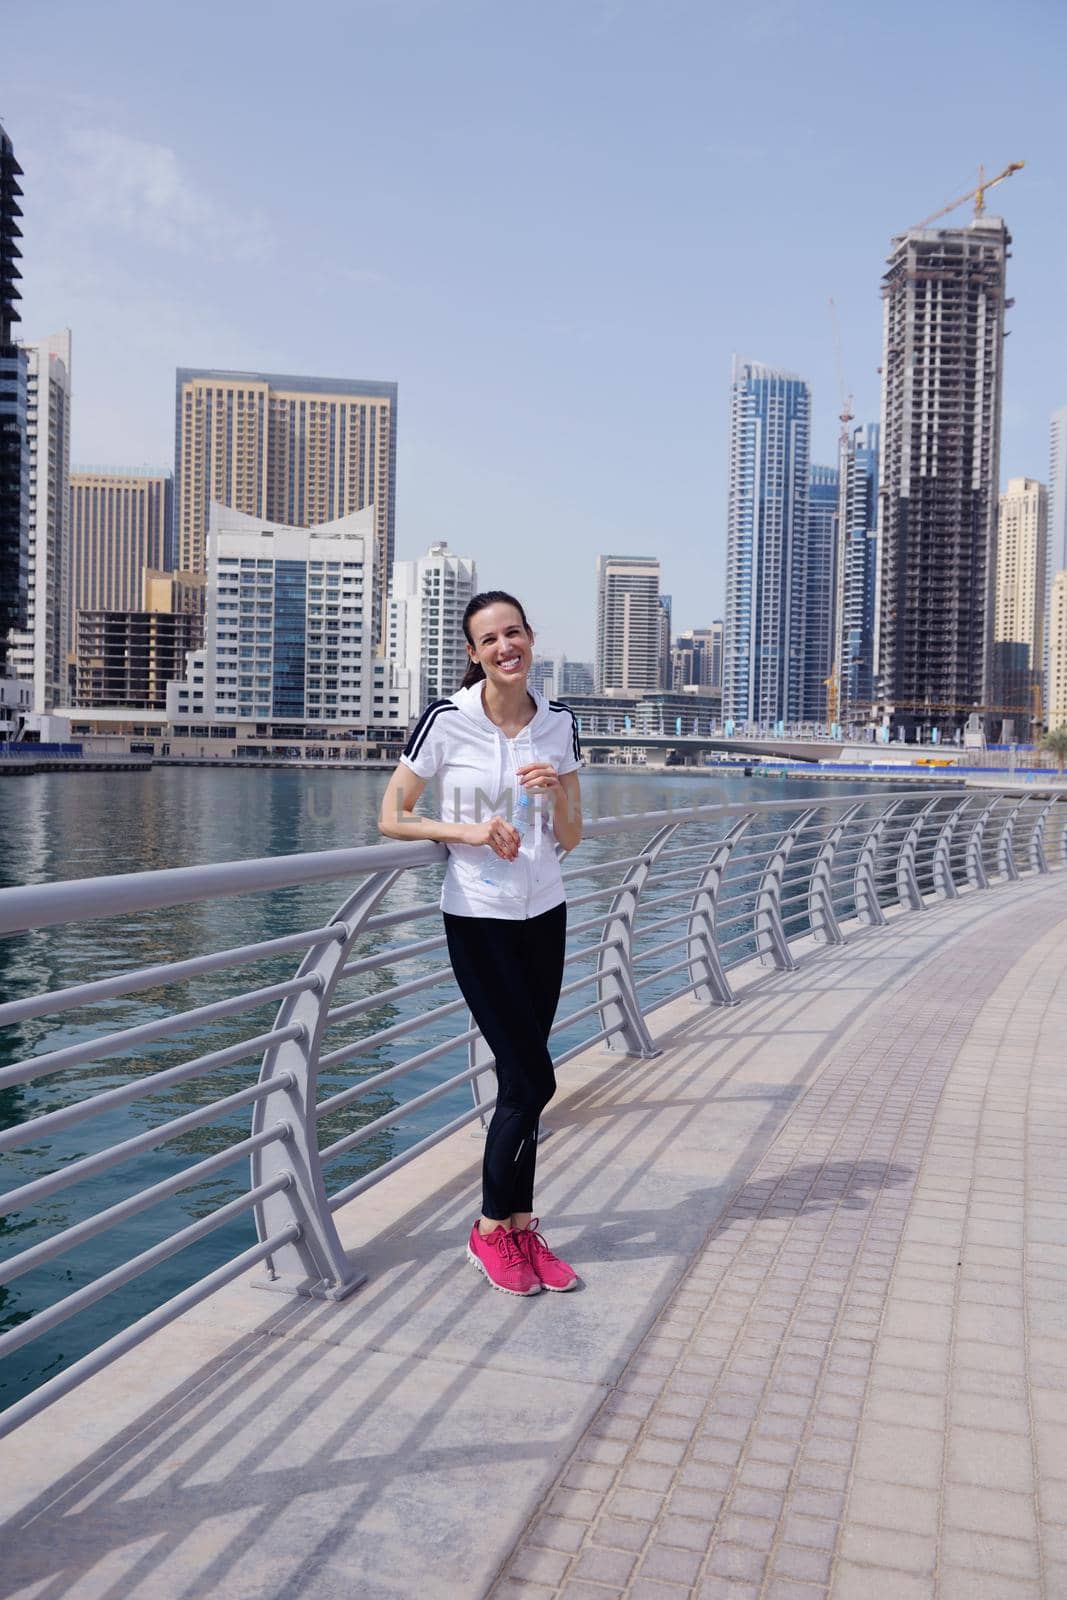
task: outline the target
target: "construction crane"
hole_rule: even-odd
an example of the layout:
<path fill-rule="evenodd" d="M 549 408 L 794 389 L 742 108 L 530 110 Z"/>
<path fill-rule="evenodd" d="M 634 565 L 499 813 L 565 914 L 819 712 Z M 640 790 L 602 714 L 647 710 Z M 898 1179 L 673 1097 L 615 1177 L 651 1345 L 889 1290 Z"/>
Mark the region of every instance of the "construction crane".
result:
<path fill-rule="evenodd" d="M 975 202 L 974 213 L 975 219 L 984 215 L 986 191 L 1005 180 L 1024 167 L 1023 161 L 1010 162 L 1005 169 L 992 178 L 986 180 L 984 166 L 979 165 L 979 180 L 976 187 L 948 203 L 916 225 L 911 231 L 918 231 L 926 228 L 945 215 L 971 199 Z"/>

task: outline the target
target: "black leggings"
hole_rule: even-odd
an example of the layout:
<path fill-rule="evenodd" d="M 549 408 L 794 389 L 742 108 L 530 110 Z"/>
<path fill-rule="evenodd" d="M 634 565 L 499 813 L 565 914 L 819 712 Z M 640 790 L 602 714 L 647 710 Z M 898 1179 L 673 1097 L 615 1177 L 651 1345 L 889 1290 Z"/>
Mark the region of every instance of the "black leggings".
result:
<path fill-rule="evenodd" d="M 458 985 L 494 1057 L 499 1092 L 487 1135 L 483 1165 L 483 1216 L 499 1219 L 532 1210 L 539 1115 L 555 1093 L 556 1081 L 547 1043 L 561 988 L 566 930 L 566 905 L 562 903 L 539 916 L 523 921 L 443 914 L 449 954 Z"/>

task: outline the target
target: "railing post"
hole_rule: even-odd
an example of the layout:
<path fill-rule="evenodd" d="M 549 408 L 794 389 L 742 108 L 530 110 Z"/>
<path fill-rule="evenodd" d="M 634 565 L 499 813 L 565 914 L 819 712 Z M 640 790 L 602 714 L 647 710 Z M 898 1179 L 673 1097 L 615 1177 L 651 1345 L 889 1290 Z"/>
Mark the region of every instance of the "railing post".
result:
<path fill-rule="evenodd" d="M 680 825 L 676 823 L 660 828 L 642 852 L 644 858 L 629 869 L 609 908 L 600 938 L 608 947 L 599 953 L 597 963 L 597 981 L 601 1026 L 611 1030 L 604 1042 L 609 1051 L 651 1058 L 659 1054 L 648 1031 L 634 984 L 633 961 L 633 933 L 640 895 L 655 860 Z"/>
<path fill-rule="evenodd" d="M 900 806 L 900 800 L 888 804 L 881 814 L 875 819 L 864 840 L 856 861 L 854 885 L 854 896 L 857 918 L 869 926 L 882 926 L 887 920 L 879 899 L 877 875 L 877 856 L 883 834 L 890 818 Z"/>
<path fill-rule="evenodd" d="M 1049 870 L 1044 848 L 1044 837 L 1047 820 L 1054 802 L 1050 798 L 1042 807 L 1036 820 L 1028 844 L 1030 869 L 1036 874 L 1047 875 Z"/>
<path fill-rule="evenodd" d="M 970 796 L 966 797 L 949 812 L 939 831 L 933 854 L 933 876 L 935 892 L 939 893 L 943 899 L 950 900 L 959 898 L 959 892 L 954 880 L 951 851 L 956 830 L 963 813 L 970 802 Z"/>
<path fill-rule="evenodd" d="M 688 925 L 690 937 L 690 978 L 699 983 L 693 994 L 696 999 L 728 1006 L 738 1004 L 724 969 L 718 948 L 716 927 L 717 905 L 723 879 L 734 848 L 757 814 L 749 813 L 735 824 L 718 844 L 703 869 L 694 896 L 692 911 Z"/>
<path fill-rule="evenodd" d="M 475 1037 L 468 1042 L 468 1068 L 472 1071 L 479 1068 L 478 1075 L 470 1080 L 474 1105 L 479 1109 L 479 1124 L 484 1131 L 488 1126 L 488 1120 L 492 1108 L 489 1103 L 495 1099 L 495 1059 L 484 1038 L 480 1032 L 476 1032 Z M 468 1012 L 468 1029 L 477 1029 L 477 1024 L 472 1013 Z"/>
<path fill-rule="evenodd" d="M 772 965 L 780 970 L 795 970 L 796 963 L 789 949 L 780 910 L 782 883 L 787 862 L 798 836 L 816 808 L 810 808 L 798 816 L 782 835 L 770 856 L 759 882 L 756 898 L 754 921 L 757 950 L 763 965 Z"/>
<path fill-rule="evenodd" d="M 988 822 L 1001 796 L 997 795 L 977 815 L 967 846 L 965 858 L 968 880 L 974 889 L 987 889 L 989 885 L 983 858 L 984 838 Z"/>
<path fill-rule="evenodd" d="M 896 878 L 898 898 L 904 910 L 922 911 L 925 907 L 917 879 L 916 864 L 917 844 L 928 814 L 937 803 L 937 798 L 929 802 L 916 813 L 899 847 L 896 865 Z"/>
<path fill-rule="evenodd" d="M 275 1123 L 286 1123 L 290 1134 L 255 1151 L 251 1158 L 251 1181 L 253 1188 L 286 1171 L 293 1176 L 291 1187 L 264 1199 L 256 1207 L 257 1230 L 262 1241 L 295 1221 L 302 1231 L 294 1241 L 266 1260 L 269 1287 L 330 1300 L 342 1299 L 366 1279 L 348 1260 L 328 1206 L 319 1154 L 317 1130 L 317 1075 L 321 1044 L 331 997 L 352 945 L 371 911 L 402 873 L 397 870 L 372 874 L 335 914 L 336 940 L 308 951 L 297 975 L 315 975 L 317 987 L 286 998 L 279 1010 L 276 1027 L 301 1025 L 302 1035 L 266 1050 L 259 1082 L 278 1081 L 278 1090 L 256 1103 L 252 1124 L 253 1136 Z"/>
<path fill-rule="evenodd" d="M 844 942 L 832 900 L 832 870 L 837 851 L 847 826 L 860 809 L 861 802 L 857 802 L 843 811 L 825 839 L 814 863 L 809 891 L 809 920 L 813 936 L 828 944 L 840 944 Z"/>
<path fill-rule="evenodd" d="M 1016 820 L 1024 802 L 1020 799 L 1008 813 L 1003 823 L 997 843 L 998 872 L 1009 881 L 1018 881 L 1019 872 L 1014 859 L 1014 834 Z"/>

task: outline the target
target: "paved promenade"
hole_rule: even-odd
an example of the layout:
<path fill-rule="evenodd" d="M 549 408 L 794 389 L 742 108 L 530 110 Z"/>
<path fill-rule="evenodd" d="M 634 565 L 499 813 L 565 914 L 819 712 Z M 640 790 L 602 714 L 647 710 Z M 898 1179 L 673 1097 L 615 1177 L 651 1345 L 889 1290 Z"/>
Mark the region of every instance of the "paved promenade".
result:
<path fill-rule="evenodd" d="M 581 1292 L 517 1303 L 492 1293 L 461 1262 L 462 1236 L 476 1207 L 478 1142 L 463 1134 L 342 1213 L 346 1242 L 369 1272 L 368 1285 L 341 1306 L 296 1303 L 236 1284 L 0 1445 L 5 1510 L 0 1594 L 26 1600 L 198 1600 L 202 1596 L 559 1600 L 1064 1600 L 1067 1574 L 1067 877 L 1053 876 L 938 906 L 804 959 L 795 973 L 756 976 L 736 1009 L 705 1010 L 686 1000 L 657 1014 L 664 1054 L 648 1063 L 591 1052 L 568 1068 L 543 1149 L 542 1202 L 553 1240 L 583 1273 Z"/>

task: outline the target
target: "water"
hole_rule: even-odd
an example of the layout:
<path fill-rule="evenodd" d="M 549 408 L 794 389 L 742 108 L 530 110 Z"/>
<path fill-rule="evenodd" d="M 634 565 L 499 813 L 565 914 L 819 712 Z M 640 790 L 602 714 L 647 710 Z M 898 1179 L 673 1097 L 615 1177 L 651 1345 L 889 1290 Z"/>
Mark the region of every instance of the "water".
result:
<path fill-rule="evenodd" d="M 376 841 L 376 815 L 388 773 L 159 768 L 145 773 L 44 774 L 0 781 L 0 886 L 345 847 Z M 0 995 L 4 1000 L 84 982 L 123 970 L 277 936 L 326 923 L 347 892 L 345 884 L 326 884 L 206 903 L 0 940 Z M 156 1305 L 255 1241 L 251 1213 L 213 1234 L 6 1359 L 0 1378 L 0 1406 L 6 1405 Z M 0 1333 L 217 1207 L 247 1185 L 243 1161 L 0 1289 Z M 0 1259 L 38 1242 L 247 1135 L 250 1114 L 244 1109 L 0 1220 Z M 0 1041 L 0 1065 L 137 1023 L 293 975 L 299 958 L 289 957 L 152 991 L 6 1030 Z M 277 1007 L 268 1007 L 0 1093 L 0 1124 L 3 1128 L 269 1028 Z M 722 801 L 825 799 L 856 788 L 848 783 L 614 771 L 582 774 L 586 816 L 631 814 Z M 5 1190 L 255 1081 L 259 1060 L 182 1083 L 4 1157 Z M 328 1170 L 330 1190 L 372 1169 L 469 1105 L 467 1088 L 373 1136 Z M 326 1141 L 351 1132 L 463 1068 L 466 1054 L 458 1048 L 411 1076 L 362 1097 L 322 1124 Z M 462 1012 L 388 1046 L 377 1046 L 323 1075 L 320 1098 L 449 1037 L 466 1024 Z M 331 1034 L 330 1045 L 360 1038 L 453 998 L 444 984 L 402 1002 L 385 1001 Z M 443 952 L 395 969 L 386 967 L 345 986 L 344 1000 L 376 995 L 396 982 L 443 966 Z M 634 852 L 651 830 L 637 821 L 634 834 L 587 841 L 574 862 Z M 436 898 L 439 869 L 406 875 L 388 903 L 397 906 Z M 554 1041 L 560 1050 L 594 1030 L 589 1018 Z M 401 931 L 400 938 L 426 937 L 439 928 L 430 920 Z M 360 955 L 385 946 L 381 935 L 360 945 Z M 586 1002 L 580 991 L 566 1010 Z"/>

